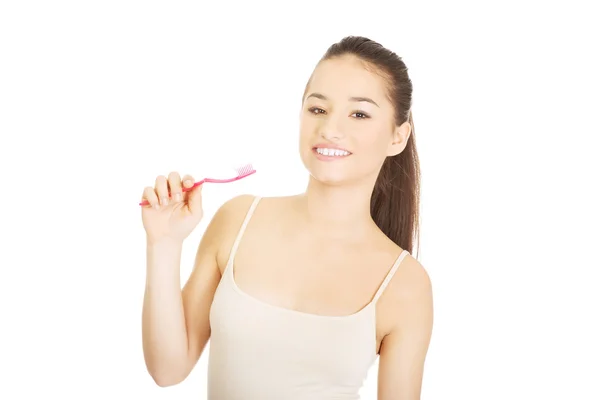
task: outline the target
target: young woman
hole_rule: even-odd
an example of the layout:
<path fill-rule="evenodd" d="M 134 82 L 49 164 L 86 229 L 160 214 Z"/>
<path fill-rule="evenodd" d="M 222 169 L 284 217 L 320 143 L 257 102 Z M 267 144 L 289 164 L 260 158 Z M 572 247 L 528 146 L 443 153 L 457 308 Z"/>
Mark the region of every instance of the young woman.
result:
<path fill-rule="evenodd" d="M 419 400 L 423 373 L 432 330 L 433 310 L 430 278 L 420 263 L 410 255 L 418 228 L 419 163 L 416 151 L 411 110 L 412 87 L 405 64 L 397 55 L 365 37 L 348 37 L 330 47 L 309 78 L 302 104 L 299 145 L 301 157 L 311 176 L 305 193 L 288 197 L 262 198 L 245 194 L 227 201 L 214 216 L 199 243 L 193 271 L 182 291 L 179 272 L 182 244 L 203 217 L 201 186 L 182 195 L 182 186 L 191 186 L 195 179 L 175 173 L 157 177 L 155 187 L 146 188 L 142 197 L 151 204 L 141 210 L 147 237 L 147 279 L 143 314 L 143 343 L 147 369 L 159 386 L 175 385 L 187 378 L 210 338 L 208 398 L 217 400 L 248 399 L 356 399 L 372 362 L 379 356 L 378 398 L 382 400 Z"/>

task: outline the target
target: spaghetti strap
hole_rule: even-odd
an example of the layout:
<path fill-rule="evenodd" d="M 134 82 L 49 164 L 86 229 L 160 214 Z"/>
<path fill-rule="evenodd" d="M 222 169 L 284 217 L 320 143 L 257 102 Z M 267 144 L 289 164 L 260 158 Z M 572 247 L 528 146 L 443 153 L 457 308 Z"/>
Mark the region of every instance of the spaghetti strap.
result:
<path fill-rule="evenodd" d="M 403 250 L 397 258 L 395 262 L 389 271 L 387 275 L 382 283 L 379 288 L 372 301 L 372 303 L 376 303 L 393 277 L 400 265 L 403 260 L 409 253 L 407 250 Z"/>
<path fill-rule="evenodd" d="M 248 210 L 244 220 L 239 230 L 230 252 L 229 261 L 230 263 L 234 258 L 238 247 L 241 241 L 242 237 L 251 218 L 261 198 L 260 196 L 256 196 Z"/>

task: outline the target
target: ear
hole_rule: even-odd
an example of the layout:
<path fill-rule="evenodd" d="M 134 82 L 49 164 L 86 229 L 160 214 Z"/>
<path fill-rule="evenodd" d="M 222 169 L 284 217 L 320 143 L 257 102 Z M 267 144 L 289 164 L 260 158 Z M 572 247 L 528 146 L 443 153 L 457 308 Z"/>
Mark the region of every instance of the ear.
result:
<path fill-rule="evenodd" d="M 407 121 L 402 124 L 402 125 L 395 127 L 393 135 L 392 140 L 388 149 L 388 156 L 394 156 L 402 152 L 406 146 L 406 145 L 411 133 L 411 124 Z"/>

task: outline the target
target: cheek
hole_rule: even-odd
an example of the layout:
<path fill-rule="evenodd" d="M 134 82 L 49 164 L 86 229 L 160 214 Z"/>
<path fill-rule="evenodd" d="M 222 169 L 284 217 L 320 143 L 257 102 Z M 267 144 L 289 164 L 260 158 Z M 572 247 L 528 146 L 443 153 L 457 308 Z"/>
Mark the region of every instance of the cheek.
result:
<path fill-rule="evenodd" d="M 307 153 L 309 153 L 309 143 L 312 143 L 314 140 L 314 128 L 312 123 L 303 118 L 301 118 L 299 126 L 299 149 L 302 156 L 303 157 L 307 156 Z"/>
<path fill-rule="evenodd" d="M 308 140 L 314 136 L 316 131 L 317 131 L 317 127 L 315 121 L 308 118 L 301 118 L 300 121 L 299 127 L 300 139 L 303 140 Z"/>
<path fill-rule="evenodd" d="M 385 157 L 387 153 L 387 149 L 392 135 L 386 127 L 373 125 L 371 126 L 365 126 L 364 131 L 353 135 L 359 148 L 364 149 L 364 153 L 372 154 L 375 158 Z"/>

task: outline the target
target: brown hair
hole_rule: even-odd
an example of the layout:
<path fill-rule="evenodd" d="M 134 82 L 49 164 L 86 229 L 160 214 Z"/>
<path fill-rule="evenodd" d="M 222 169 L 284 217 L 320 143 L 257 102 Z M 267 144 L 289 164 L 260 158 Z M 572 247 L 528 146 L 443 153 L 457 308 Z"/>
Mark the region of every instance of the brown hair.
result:
<path fill-rule="evenodd" d="M 385 48 L 380 44 L 367 38 L 358 36 L 348 36 L 328 48 L 321 61 L 346 55 L 354 55 L 376 71 L 387 81 L 389 99 L 395 108 L 395 124 L 399 126 L 408 120 L 411 128 L 411 133 L 405 148 L 402 152 L 385 160 L 378 176 L 371 198 L 371 215 L 378 227 L 395 243 L 412 254 L 414 250 L 414 240 L 419 241 L 420 166 L 416 147 L 414 126 L 412 112 L 412 83 L 407 73 L 408 69 L 402 59 L 395 53 Z"/>

